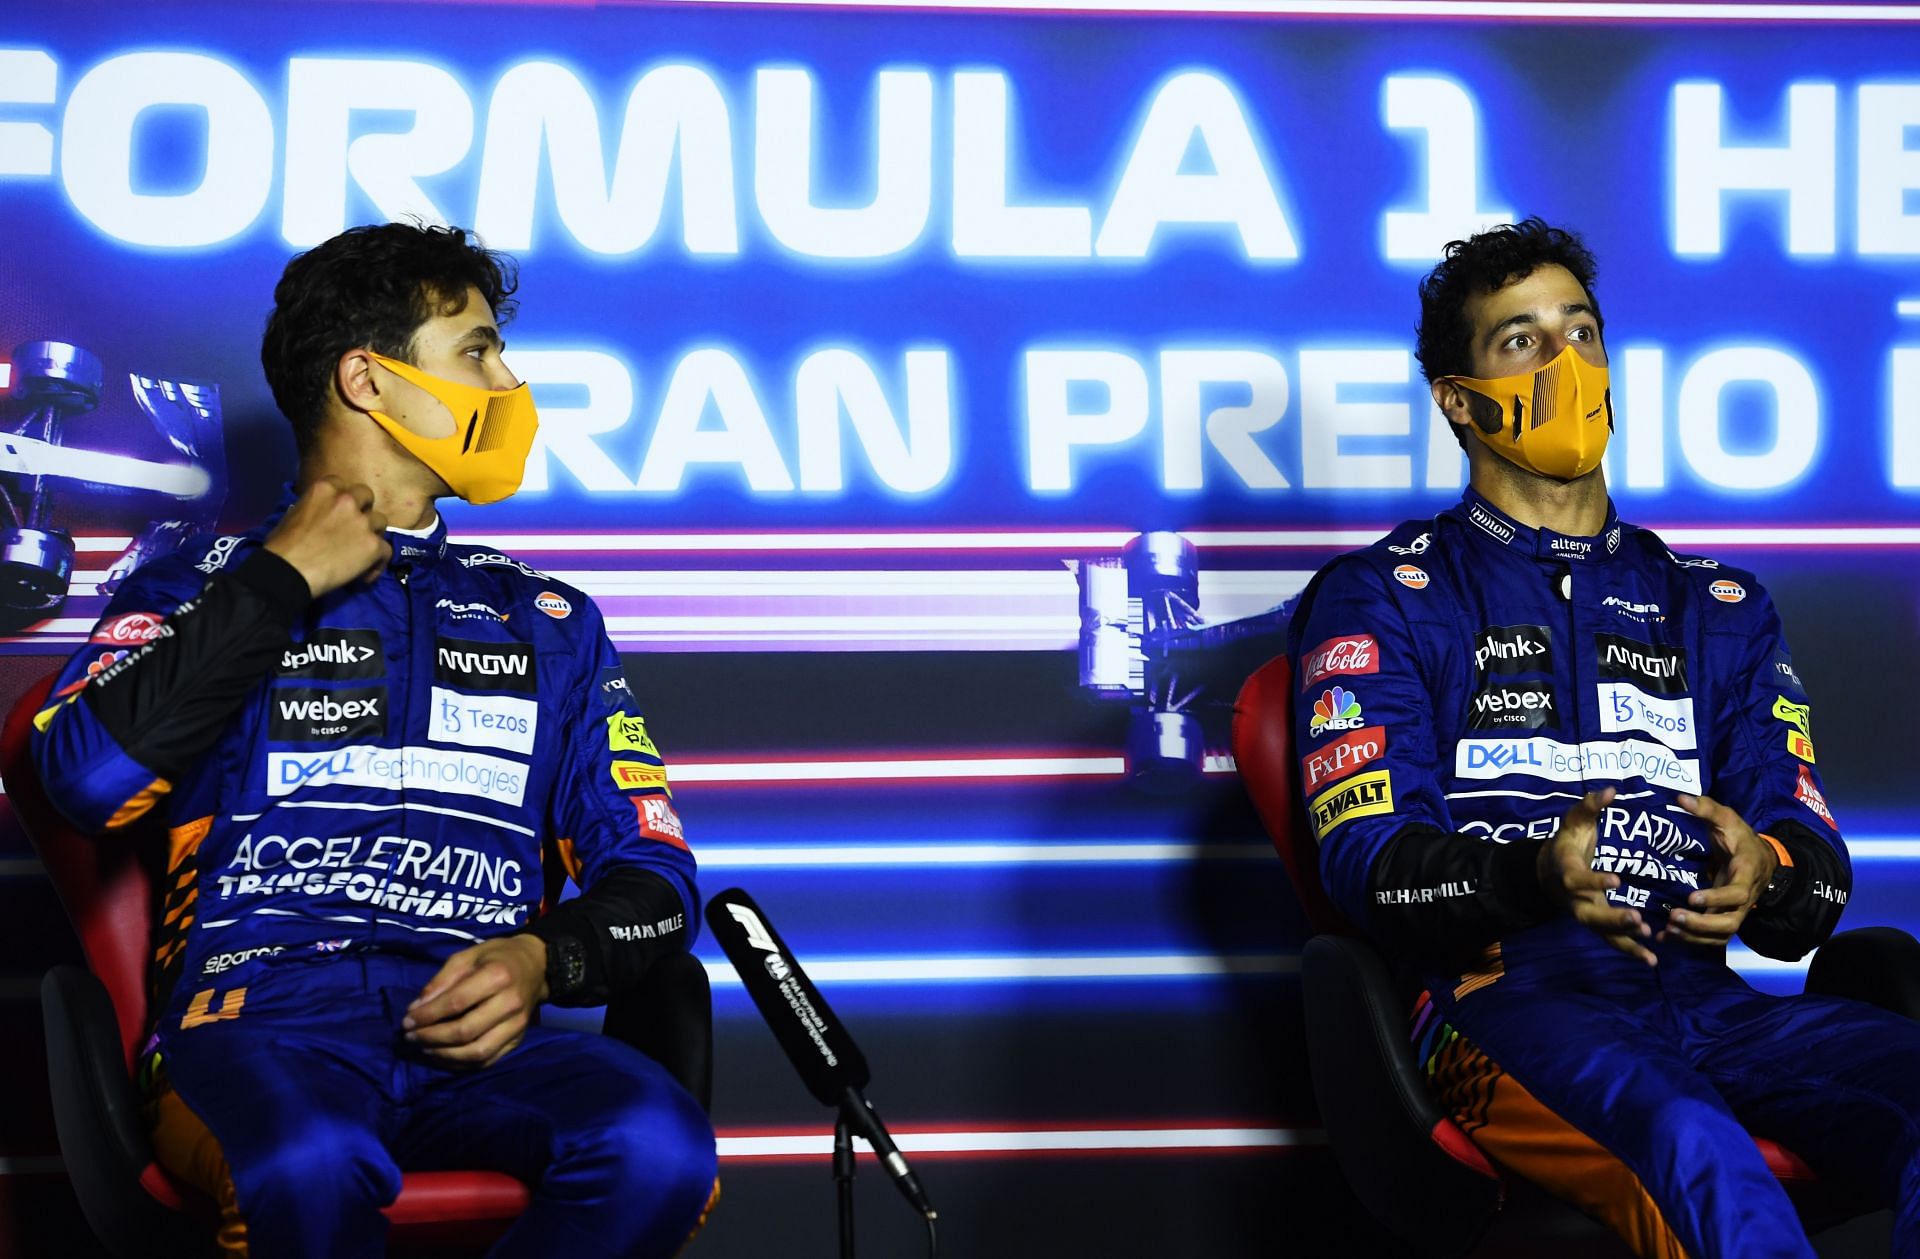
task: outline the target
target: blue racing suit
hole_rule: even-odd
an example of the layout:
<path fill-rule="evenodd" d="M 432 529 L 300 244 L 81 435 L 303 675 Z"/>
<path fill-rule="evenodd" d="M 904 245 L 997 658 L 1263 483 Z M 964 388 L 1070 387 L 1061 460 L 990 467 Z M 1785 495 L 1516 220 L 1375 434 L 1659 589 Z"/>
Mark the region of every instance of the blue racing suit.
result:
<path fill-rule="evenodd" d="M 671 1255 L 697 1224 L 714 1188 L 714 1135 L 698 1104 L 643 1054 L 600 1036 L 532 1027 L 521 1045 L 489 1068 L 455 1071 L 408 1047 L 399 1024 L 407 1005 L 453 953 L 485 939 L 525 931 L 546 939 L 552 1000 L 590 1006 L 635 980 L 662 951 L 686 949 L 698 918 L 694 868 L 659 756 L 591 599 L 489 548 L 449 544 L 443 522 L 424 532 L 388 531 L 394 557 L 379 577 L 313 599 L 300 573 L 261 546 L 272 520 L 251 534 L 196 539 L 130 575 L 36 719 L 33 752 L 49 796 L 80 828 L 97 833 L 159 818 L 167 846 L 152 973 L 153 1039 L 144 1055 L 161 1161 L 221 1200 L 227 1249 L 278 1256 L 376 1253 L 401 1169 L 496 1167 L 528 1180 L 534 1200 L 496 1254 Z M 562 871 L 583 891 L 556 904 Z"/>
<path fill-rule="evenodd" d="M 1586 791 L 1617 790 L 1599 821 L 1594 868 L 1620 877 L 1608 900 L 1640 910 L 1656 933 L 1691 892 L 1712 886 L 1721 859 L 1709 831 L 1676 803 L 1678 794 L 1707 794 L 1736 811 L 1771 844 L 1782 866 L 1740 932 L 1755 952 L 1793 960 L 1830 935 L 1852 888 L 1849 861 L 1817 773 L 1809 705 L 1770 599 L 1753 576 L 1705 558 L 1674 555 L 1655 535 L 1609 516 L 1600 534 L 1579 538 L 1525 527 L 1470 490 L 1458 506 L 1327 565 L 1302 595 L 1288 633 L 1299 688 L 1295 728 L 1302 792 L 1326 888 L 1341 910 L 1425 984 L 1414 1029 L 1433 1089 L 1458 1122 L 1497 1160 L 1609 1222 L 1644 1256 L 1811 1256 L 1795 1213 L 1747 1131 L 1777 1138 L 1821 1170 L 1901 1206 L 1899 1255 L 1920 1257 L 1920 1026 L 1865 1005 L 1817 997 L 1774 998 L 1757 993 L 1727 967 L 1723 949 L 1656 943 L 1657 968 L 1628 957 L 1551 902 L 1535 875 L 1540 848 Z"/>

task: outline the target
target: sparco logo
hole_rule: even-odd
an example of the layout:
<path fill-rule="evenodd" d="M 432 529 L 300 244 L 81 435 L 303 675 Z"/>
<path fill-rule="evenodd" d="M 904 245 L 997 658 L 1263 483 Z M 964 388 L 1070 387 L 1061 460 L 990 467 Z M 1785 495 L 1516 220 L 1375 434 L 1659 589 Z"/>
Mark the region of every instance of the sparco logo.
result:
<path fill-rule="evenodd" d="M 349 741 L 384 737 L 387 688 L 322 689 L 302 687 L 277 689 L 272 693 L 273 707 L 269 724 L 269 739 L 278 742 Z"/>
<path fill-rule="evenodd" d="M 384 658 L 378 633 L 367 629 L 319 629 L 307 639 L 284 652 L 279 668 L 282 676 L 324 679 L 358 679 L 378 677 L 384 673 Z"/>
<path fill-rule="evenodd" d="M 476 690 L 534 694 L 536 677 L 534 656 L 530 646 L 519 643 L 499 643 L 443 638 L 436 643 L 436 680 L 444 684 Z"/>
<path fill-rule="evenodd" d="M 1474 652 L 1476 672 L 1483 676 L 1490 674 L 1511 674 L 1552 671 L 1551 629 L 1543 625 L 1490 626 L 1482 631 Z"/>
<path fill-rule="evenodd" d="M 1379 649 L 1376 641 L 1372 636 L 1357 635 L 1326 640 L 1304 656 L 1301 665 L 1301 685 L 1304 690 L 1323 678 L 1342 675 L 1376 674 L 1379 667 Z"/>
<path fill-rule="evenodd" d="M 1633 683 L 1652 695 L 1678 695 L 1688 690 L 1685 649 L 1677 646 L 1655 645 L 1608 633 L 1595 633 L 1594 638 L 1598 656 L 1599 674 L 1602 679 Z"/>
<path fill-rule="evenodd" d="M 1472 697 L 1468 726 L 1474 730 L 1523 728 L 1537 729 L 1556 722 L 1552 690 L 1543 685 L 1519 683 L 1501 683 L 1482 690 Z"/>

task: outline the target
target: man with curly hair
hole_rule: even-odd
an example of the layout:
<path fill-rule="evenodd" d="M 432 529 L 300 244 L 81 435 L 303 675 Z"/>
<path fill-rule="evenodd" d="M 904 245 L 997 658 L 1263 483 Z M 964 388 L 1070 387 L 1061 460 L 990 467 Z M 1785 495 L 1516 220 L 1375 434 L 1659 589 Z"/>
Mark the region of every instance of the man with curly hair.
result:
<path fill-rule="evenodd" d="M 696 875 L 658 755 L 597 611 L 588 596 L 492 549 L 450 543 L 435 500 L 498 501 L 518 489 L 537 420 L 528 390 L 501 361 L 516 279 L 511 264 L 459 229 L 396 223 L 352 229 L 291 260 L 278 284 L 261 351 L 266 378 L 297 439 L 296 495 L 251 533 L 196 539 L 140 568 L 115 593 L 90 643 L 61 671 L 50 706 L 37 716 L 33 752 L 51 800 L 82 829 L 107 833 L 157 816 L 167 832 L 151 1005 L 157 1020 L 140 1061 L 159 1162 L 219 1204 L 222 1252 L 280 1257 L 379 1255 L 403 1169 L 492 1168 L 525 1180 L 533 1198 L 493 1255 L 666 1256 L 682 1247 L 717 1193 L 714 1133 L 700 1106 L 655 1062 L 613 1038 L 538 1025 L 539 1004 L 600 1005 L 691 939 Z M 543 844 L 583 894 L 547 907 Z"/>
<path fill-rule="evenodd" d="M 1642 1256 L 1811 1257 L 1794 1209 L 1748 1134 L 1777 1137 L 1827 1175 L 1896 1207 L 1897 1254 L 1920 1257 L 1920 1026 L 1864 1004 L 1817 996 L 1778 998 L 1757 993 L 1726 965 L 1726 946 L 1737 936 L 1759 954 L 1797 960 L 1830 936 L 1852 888 L 1848 856 L 1815 769 L 1810 709 L 1771 599 L 1752 574 L 1670 550 L 1653 534 L 1617 519 L 1600 462 L 1614 424 L 1608 361 L 1591 255 L 1574 235 L 1533 218 L 1455 242 L 1422 284 L 1418 354 L 1434 400 L 1468 453 L 1471 485 L 1460 504 L 1328 565 L 1306 590 L 1289 628 L 1301 696 L 1296 735 L 1323 880 L 1341 910 L 1424 983 L 1413 1030 L 1432 1090 L 1491 1158 L 1605 1221 Z"/>

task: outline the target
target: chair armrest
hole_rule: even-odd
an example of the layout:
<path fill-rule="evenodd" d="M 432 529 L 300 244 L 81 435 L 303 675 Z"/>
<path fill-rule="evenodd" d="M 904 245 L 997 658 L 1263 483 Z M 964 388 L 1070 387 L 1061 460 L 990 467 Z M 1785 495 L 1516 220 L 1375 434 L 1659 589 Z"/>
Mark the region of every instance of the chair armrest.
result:
<path fill-rule="evenodd" d="M 1303 953 L 1303 997 L 1314 1092 L 1335 1155 L 1354 1193 L 1377 1221 L 1425 1256 L 1465 1255 L 1491 1222 L 1503 1199 L 1498 1178 L 1465 1165 L 1435 1141 L 1435 1129 L 1448 1121 L 1427 1092 L 1408 1040 L 1407 1012 L 1383 960 L 1369 943 L 1355 938 L 1321 934 L 1308 942 Z"/>
<path fill-rule="evenodd" d="M 711 1111 L 712 1077 L 712 1018 L 710 985 L 704 964 L 689 952 L 676 952 L 657 959 L 634 987 L 613 996 L 606 1008 L 603 1033 L 627 1043 L 660 1063 L 700 1104 L 703 1110 Z"/>
<path fill-rule="evenodd" d="M 101 1241 L 117 1256 L 187 1255 L 205 1253 L 209 1239 L 189 1219 L 159 1204 L 141 1186 L 141 1175 L 154 1160 L 136 1089 L 125 1068 L 114 1008 L 101 981 L 81 967 L 62 964 L 44 976 L 41 989 L 51 1096 L 63 1161 L 87 1222 Z"/>
<path fill-rule="evenodd" d="M 1904 930 L 1884 926 L 1862 928 L 1836 934 L 1817 950 L 1808 969 L 1805 989 L 1808 993 L 1849 998 L 1866 1002 L 1911 1019 L 1920 1020 L 1920 941 Z"/>

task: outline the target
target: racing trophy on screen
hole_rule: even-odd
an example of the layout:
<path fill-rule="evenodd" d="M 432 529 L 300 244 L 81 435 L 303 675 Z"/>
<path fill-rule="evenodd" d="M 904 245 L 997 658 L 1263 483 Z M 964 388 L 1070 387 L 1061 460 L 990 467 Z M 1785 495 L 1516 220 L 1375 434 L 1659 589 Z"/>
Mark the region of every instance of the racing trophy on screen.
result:
<path fill-rule="evenodd" d="M 1200 614 L 1198 550 L 1176 532 L 1146 532 L 1131 539 L 1118 555 L 1082 561 L 1076 567 L 1080 608 L 1079 681 L 1083 692 L 1100 701 L 1130 705 L 1126 750 L 1129 777 L 1145 787 L 1175 790 L 1196 780 L 1211 757 L 1227 756 L 1229 712 L 1238 688 L 1252 670 L 1284 649 L 1288 605 L 1210 625 Z"/>
<path fill-rule="evenodd" d="M 213 523 L 226 493 L 226 466 L 218 385 L 135 375 L 129 381 L 136 406 L 185 463 L 158 462 L 110 451 L 66 444 L 74 422 L 99 409 L 106 389 L 101 359 L 77 345 L 51 340 L 23 343 L 12 352 L 11 412 L 0 426 L 0 633 L 14 633 L 52 614 L 67 597 L 76 552 L 70 531 L 53 523 L 56 479 L 75 485 L 82 496 L 160 495 L 163 503 L 109 569 L 99 588 L 106 594 L 144 560 Z"/>

